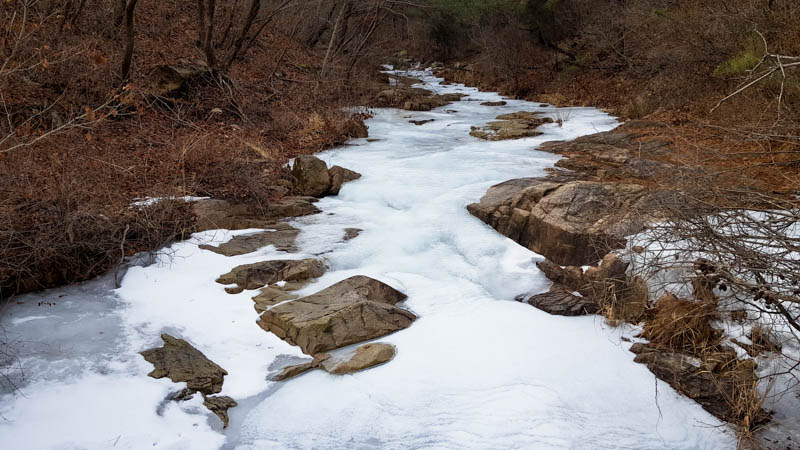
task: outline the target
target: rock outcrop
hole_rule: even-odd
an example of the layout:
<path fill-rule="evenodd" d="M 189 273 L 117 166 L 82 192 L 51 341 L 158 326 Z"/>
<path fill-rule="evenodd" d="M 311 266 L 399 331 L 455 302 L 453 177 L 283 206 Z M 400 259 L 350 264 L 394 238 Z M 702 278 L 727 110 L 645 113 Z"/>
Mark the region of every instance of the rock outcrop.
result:
<path fill-rule="evenodd" d="M 292 169 L 292 174 L 296 181 L 294 188 L 296 192 L 304 196 L 319 197 L 327 195 L 338 195 L 342 185 L 346 182 L 355 180 L 361 177 L 359 173 L 337 166 L 328 169 L 326 163 L 318 158 L 311 155 L 300 155 L 295 160 Z"/>
<path fill-rule="evenodd" d="M 479 202 L 468 206 L 469 212 L 511 239 L 561 265 L 581 266 L 594 263 L 611 250 L 624 247 L 626 241 L 624 237 L 639 231 L 645 226 L 645 219 L 640 212 L 648 200 L 647 189 L 638 185 L 581 181 L 559 183 L 538 178 L 525 178 L 512 180 L 493 186 Z"/>
<path fill-rule="evenodd" d="M 742 391 L 750 389 L 757 379 L 755 372 L 755 363 L 751 360 L 739 360 L 731 348 L 723 348 L 718 352 L 706 355 L 701 358 L 677 352 L 672 352 L 654 348 L 646 344 L 636 343 L 629 349 L 637 355 L 633 361 L 645 364 L 655 376 L 671 385 L 675 390 L 699 403 L 702 407 L 715 416 L 726 421 L 737 422 L 741 420 L 743 414 L 753 414 L 749 418 L 751 426 L 766 421 L 769 416 L 762 410 L 748 412 L 737 410 L 738 405 L 731 399 L 741 399 Z"/>
<path fill-rule="evenodd" d="M 228 373 L 222 368 L 208 359 L 205 355 L 183 339 L 179 339 L 165 333 L 160 336 L 164 343 L 162 347 L 145 350 L 140 354 L 155 367 L 148 375 L 156 379 L 167 377 L 176 383 L 185 382 L 188 389 L 207 395 L 221 392 L 224 377 Z"/>
<path fill-rule="evenodd" d="M 657 123 L 641 121 L 630 121 L 611 131 L 583 136 L 569 142 L 547 142 L 537 149 L 560 154 L 566 157 L 556 163 L 557 167 L 575 171 L 603 180 L 608 179 L 628 179 L 649 180 L 660 176 L 672 178 L 678 172 L 686 170 L 670 163 L 658 161 L 662 159 L 667 159 L 674 150 L 672 142 L 660 137 L 647 137 L 646 130 L 664 126 Z"/>
<path fill-rule="evenodd" d="M 296 251 L 295 242 L 296 238 L 299 234 L 299 230 L 285 223 L 276 223 L 265 227 L 266 231 L 251 234 L 235 236 L 227 242 L 216 246 L 202 244 L 199 248 L 217 253 L 228 257 L 237 256 L 253 252 L 269 245 L 274 246 L 276 250 L 290 252 Z"/>
<path fill-rule="evenodd" d="M 272 332 L 293 345 L 297 345 L 306 353 L 312 355 L 355 343 L 380 337 L 407 327 L 417 318 L 414 314 L 395 305 L 407 298 L 404 294 L 383 283 L 365 276 L 353 276 L 312 295 L 277 305 L 265 311 L 261 316 L 258 324 L 267 331 Z"/>
<path fill-rule="evenodd" d="M 236 284 L 235 288 L 225 289 L 230 293 L 237 293 L 247 290 L 255 289 L 281 281 L 307 280 L 312 278 L 316 278 L 324 274 L 325 270 L 324 264 L 316 259 L 303 259 L 301 260 L 273 260 L 238 266 L 227 273 L 220 276 L 215 282 L 228 285 Z"/>
<path fill-rule="evenodd" d="M 472 127 L 469 135 L 481 139 L 494 141 L 498 140 L 515 139 L 526 137 L 533 137 L 543 134 L 536 130 L 540 125 L 547 123 L 552 123 L 553 119 L 546 117 L 541 117 L 539 113 L 533 112 L 516 112 L 495 117 L 499 120 L 489 122 L 486 126 L 480 127 Z"/>

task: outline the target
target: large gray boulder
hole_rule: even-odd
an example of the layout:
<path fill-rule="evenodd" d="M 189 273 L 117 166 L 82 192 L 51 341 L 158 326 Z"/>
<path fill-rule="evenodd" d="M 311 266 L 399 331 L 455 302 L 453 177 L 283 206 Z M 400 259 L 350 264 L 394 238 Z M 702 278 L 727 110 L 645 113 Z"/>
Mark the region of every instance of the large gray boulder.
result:
<path fill-rule="evenodd" d="M 561 265 L 581 266 L 595 263 L 611 250 L 623 247 L 626 242 L 624 237 L 639 231 L 646 225 L 646 219 L 641 212 L 648 199 L 647 189 L 639 185 L 583 181 L 561 183 L 537 178 L 525 178 L 512 180 L 493 186 L 479 202 L 468 206 L 469 212 L 511 239 Z"/>
<path fill-rule="evenodd" d="M 272 332 L 291 344 L 297 345 L 306 353 L 312 355 L 355 343 L 380 337 L 407 327 L 417 318 L 414 314 L 395 305 L 407 298 L 404 294 L 383 283 L 365 276 L 354 276 L 333 285 L 315 294 L 277 305 L 265 311 L 257 323 L 267 331 Z"/>

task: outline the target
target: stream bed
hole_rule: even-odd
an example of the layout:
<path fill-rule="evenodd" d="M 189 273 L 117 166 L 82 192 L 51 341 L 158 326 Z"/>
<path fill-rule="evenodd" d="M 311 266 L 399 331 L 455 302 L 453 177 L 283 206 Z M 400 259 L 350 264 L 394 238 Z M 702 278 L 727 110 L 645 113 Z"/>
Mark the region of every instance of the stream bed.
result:
<path fill-rule="evenodd" d="M 558 317 L 513 300 L 518 294 L 547 291 L 550 283 L 534 264 L 543 258 L 501 235 L 468 213 L 465 205 L 477 201 L 491 185 L 514 178 L 542 176 L 561 156 L 535 151 L 538 144 L 614 129 L 618 121 L 595 108 L 561 108 L 509 99 L 456 84 L 444 85 L 428 71 L 409 73 L 437 92 L 468 94 L 462 100 L 426 113 L 379 108 L 367 123 L 371 137 L 316 155 L 327 162 L 360 172 L 362 179 L 345 184 L 338 196 L 323 198 L 317 205 L 323 212 L 289 222 L 301 230 L 295 254 L 269 248 L 230 258 L 197 247 L 202 244 L 217 244 L 256 230 L 202 232 L 165 250 L 152 265 L 130 267 L 116 290 L 111 275 L 83 284 L 19 297 L 0 319 L 11 354 L 4 356 L 0 392 L 0 446 L 7 449 L 66 448 L 604 448 L 736 448 L 733 430 L 653 376 L 627 349 L 638 330 L 631 326 L 609 327 L 600 316 Z M 409 295 L 403 306 L 419 317 L 409 328 L 377 340 L 396 345 L 398 355 L 388 364 L 341 377 L 316 370 L 281 383 L 268 380 L 281 367 L 305 356 L 297 349 L 257 326 L 251 290 L 229 295 L 214 279 L 236 266 L 271 259 L 298 259 L 312 257 L 323 259 L 329 272 L 300 292 L 308 295 L 353 275 L 368 275 Z M 153 368 L 137 352 L 160 345 L 162 331 L 185 339 L 228 372 L 221 392 L 240 403 L 230 411 L 230 426 L 223 430 L 219 419 L 203 407 L 200 396 L 182 403 L 163 400 L 182 385 L 146 376 Z M 499 114 L 533 110 L 564 122 L 541 125 L 539 137 L 491 142 L 469 136 L 470 126 L 482 126 Z M 356 239 L 343 241 L 345 227 L 363 229 Z M 506 100 L 506 106 L 481 106 L 480 102 Z M 434 119 L 420 126 L 408 121 Z"/>

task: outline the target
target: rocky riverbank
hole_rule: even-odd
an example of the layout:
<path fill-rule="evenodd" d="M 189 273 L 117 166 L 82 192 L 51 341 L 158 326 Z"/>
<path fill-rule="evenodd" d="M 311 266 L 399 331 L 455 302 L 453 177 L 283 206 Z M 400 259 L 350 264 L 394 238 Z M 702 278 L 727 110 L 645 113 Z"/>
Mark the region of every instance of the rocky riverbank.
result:
<path fill-rule="evenodd" d="M 637 354 L 635 361 L 646 365 L 653 374 L 721 419 L 753 429 L 761 429 L 770 419 L 770 413 L 762 408 L 756 353 L 737 351 L 711 323 L 727 315 L 712 287 L 699 276 L 693 281 L 691 295 L 680 299 L 668 292 L 654 299 L 649 286 L 656 283 L 629 270 L 630 264 L 644 249 L 633 244 L 631 238 L 670 215 L 665 205 L 684 204 L 687 210 L 695 203 L 715 200 L 690 197 L 669 184 L 677 178 L 709 179 L 709 168 L 678 163 L 680 153 L 671 139 L 666 139 L 662 131 L 668 124 L 633 120 L 611 131 L 584 136 L 571 141 L 545 143 L 536 149 L 563 155 L 545 177 L 513 179 L 491 187 L 479 202 L 469 205 L 469 212 L 515 242 L 546 257 L 538 266 L 553 283 L 548 292 L 519 295 L 518 300 L 554 315 L 602 314 L 611 323 L 626 322 L 643 325 L 642 342 L 633 344 L 630 350 Z M 771 447 L 778 442 L 791 443 L 791 427 L 778 424 L 765 433 L 752 437 L 748 445 Z M 737 189 L 750 193 L 759 188 L 745 178 L 733 181 Z M 683 344 L 675 344 L 676 336 L 685 336 Z"/>

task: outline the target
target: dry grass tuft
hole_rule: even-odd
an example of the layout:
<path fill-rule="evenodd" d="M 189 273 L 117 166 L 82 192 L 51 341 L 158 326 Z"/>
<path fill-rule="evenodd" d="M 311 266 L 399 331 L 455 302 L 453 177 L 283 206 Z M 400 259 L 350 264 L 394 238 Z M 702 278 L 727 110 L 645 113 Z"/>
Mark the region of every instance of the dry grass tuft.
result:
<path fill-rule="evenodd" d="M 677 298 L 671 294 L 666 294 L 657 301 L 651 312 L 652 316 L 645 324 L 641 335 L 657 347 L 662 349 L 695 355 L 699 355 L 718 348 L 721 336 L 721 332 L 710 325 L 717 317 L 717 309 L 715 304 L 708 302 L 702 302 Z"/>

